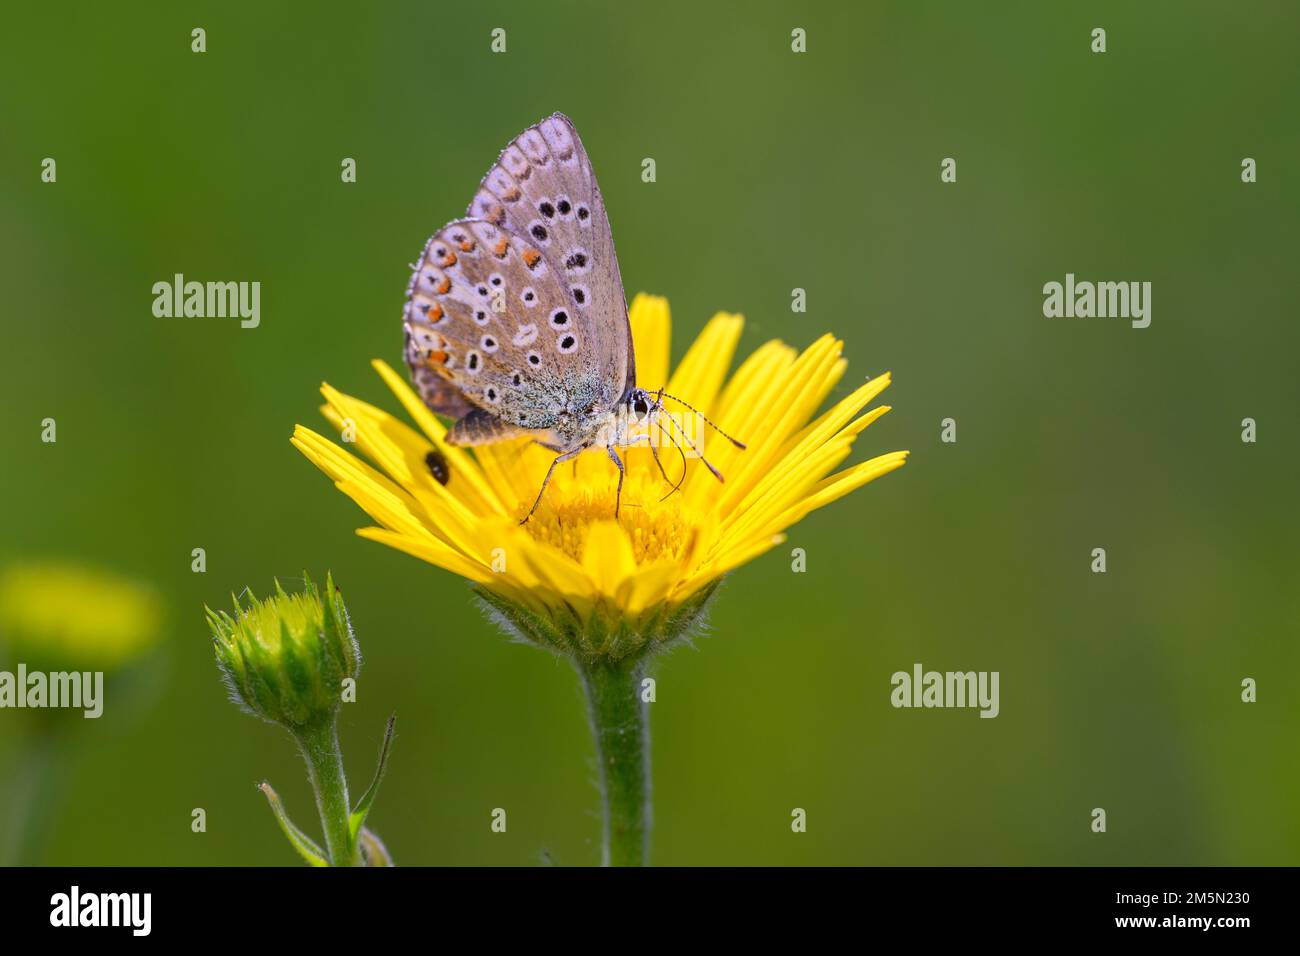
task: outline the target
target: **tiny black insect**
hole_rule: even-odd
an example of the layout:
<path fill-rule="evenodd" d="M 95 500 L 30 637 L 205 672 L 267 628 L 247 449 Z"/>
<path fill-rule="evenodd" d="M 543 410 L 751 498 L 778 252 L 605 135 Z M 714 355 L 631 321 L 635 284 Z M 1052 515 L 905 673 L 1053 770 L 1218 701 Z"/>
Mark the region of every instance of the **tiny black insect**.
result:
<path fill-rule="evenodd" d="M 428 452 L 425 458 L 425 463 L 433 477 L 442 485 L 447 485 L 450 475 L 450 468 L 446 458 L 441 452 L 435 449 Z"/>

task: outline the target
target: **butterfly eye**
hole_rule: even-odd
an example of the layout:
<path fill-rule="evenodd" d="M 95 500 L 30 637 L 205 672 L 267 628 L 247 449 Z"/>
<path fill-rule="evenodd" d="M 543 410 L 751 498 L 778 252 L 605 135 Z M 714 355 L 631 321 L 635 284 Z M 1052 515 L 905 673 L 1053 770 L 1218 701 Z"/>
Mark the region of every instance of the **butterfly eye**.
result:
<path fill-rule="evenodd" d="M 638 398 L 633 402 L 633 411 L 639 418 L 648 414 L 649 409 L 648 405 L 644 399 Z"/>

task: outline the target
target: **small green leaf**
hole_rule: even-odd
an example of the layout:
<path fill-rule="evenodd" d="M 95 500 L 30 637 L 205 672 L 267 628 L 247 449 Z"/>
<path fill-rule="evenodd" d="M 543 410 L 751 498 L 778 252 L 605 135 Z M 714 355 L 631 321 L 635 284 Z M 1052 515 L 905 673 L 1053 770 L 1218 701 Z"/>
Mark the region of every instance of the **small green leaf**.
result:
<path fill-rule="evenodd" d="M 368 828 L 362 827 L 360 831 L 358 840 L 365 866 L 370 867 L 390 867 L 394 866 L 391 856 L 382 842 L 376 834 Z"/>
<path fill-rule="evenodd" d="M 268 782 L 264 782 L 258 786 L 265 795 L 282 830 L 290 842 L 309 865 L 316 867 L 325 867 L 329 865 L 323 851 L 290 820 L 278 795 Z"/>
<path fill-rule="evenodd" d="M 389 718 L 380 751 L 376 773 L 368 788 L 358 802 L 350 818 L 350 826 L 352 837 L 355 843 L 375 798 L 385 770 L 393 738 L 396 716 L 394 712 Z"/>

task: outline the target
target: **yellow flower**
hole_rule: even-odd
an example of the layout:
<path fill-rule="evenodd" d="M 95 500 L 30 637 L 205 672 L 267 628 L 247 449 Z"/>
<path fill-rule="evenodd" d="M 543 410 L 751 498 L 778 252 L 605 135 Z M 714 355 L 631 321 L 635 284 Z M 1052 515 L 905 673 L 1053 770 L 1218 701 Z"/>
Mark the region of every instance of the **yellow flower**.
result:
<path fill-rule="evenodd" d="M 0 573 L 0 638 L 14 660 L 34 665 L 38 662 L 92 670 L 112 670 L 143 652 L 158 639 L 163 610 L 156 594 L 149 588 L 98 569 L 60 562 L 14 564 Z"/>
<path fill-rule="evenodd" d="M 291 441 L 378 524 L 358 533 L 475 581 L 480 595 L 527 638 L 581 656 L 621 659 L 679 635 L 722 576 L 785 540 L 783 532 L 806 515 L 905 463 L 907 451 L 892 452 L 836 472 L 860 432 L 889 409 L 887 405 L 859 414 L 890 382 L 888 373 L 870 380 L 815 419 L 815 414 L 846 369 L 839 340 L 826 334 L 802 352 L 771 340 L 751 354 L 728 380 L 726 375 L 743 326 L 742 316 L 716 314 L 669 377 L 670 318 L 666 300 L 641 294 L 629 309 L 640 385 L 680 396 L 749 446 L 743 451 L 711 436 L 703 453 L 726 477 L 720 484 L 696 458 L 689 458 L 681 491 L 665 498 L 670 488 L 646 446 L 623 449 L 627 472 L 619 518 L 614 519 L 617 470 L 604 453 L 589 453 L 558 467 L 533 518 L 521 526 L 555 454 L 524 438 L 468 450 L 445 444 L 446 428 L 388 364 L 373 362 L 420 432 L 373 406 L 323 385 L 325 417 L 371 460 L 373 468 L 310 429 L 298 425 Z M 660 458 L 674 482 L 683 467 L 675 449 L 660 447 Z M 446 462 L 445 486 L 432 474 L 426 458 L 436 449 Z"/>

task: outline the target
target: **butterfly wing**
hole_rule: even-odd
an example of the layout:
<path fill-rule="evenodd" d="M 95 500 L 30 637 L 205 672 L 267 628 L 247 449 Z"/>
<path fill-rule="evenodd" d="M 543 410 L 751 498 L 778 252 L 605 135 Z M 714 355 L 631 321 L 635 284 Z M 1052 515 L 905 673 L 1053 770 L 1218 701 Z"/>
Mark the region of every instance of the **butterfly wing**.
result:
<path fill-rule="evenodd" d="M 412 381 L 425 404 L 434 411 L 454 419 L 459 419 L 475 408 L 465 397 L 451 380 L 437 373 L 433 367 L 425 362 L 421 356 L 414 359 L 415 347 L 412 340 L 413 333 L 408 323 L 405 352 Z"/>
<path fill-rule="evenodd" d="M 579 326 L 575 307 L 561 276 L 534 243 L 482 220 L 466 219 L 450 223 L 428 241 L 409 285 L 405 310 L 406 361 L 426 403 L 435 410 L 460 418 L 474 411 L 474 419 L 451 438 L 467 445 L 499 440 L 522 431 L 551 429 L 595 351 L 589 326 Z M 500 427 L 490 428 L 487 415 L 499 420 Z"/>
<path fill-rule="evenodd" d="M 607 214 L 588 155 L 570 119 L 557 113 L 524 131 L 509 144 L 483 180 L 469 208 L 469 216 L 484 220 L 536 246 L 562 281 L 584 341 L 585 356 L 604 379 L 617 384 L 616 399 L 635 383 L 635 364 L 626 302 Z"/>

